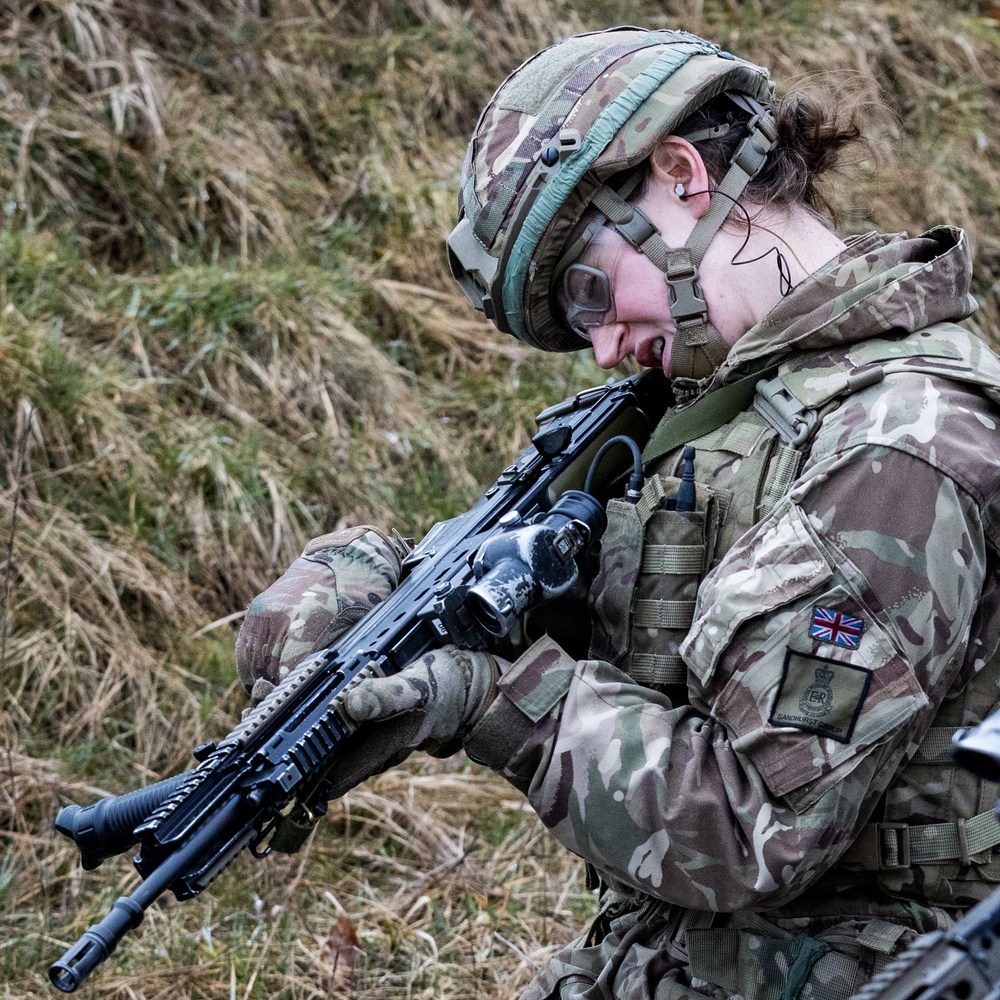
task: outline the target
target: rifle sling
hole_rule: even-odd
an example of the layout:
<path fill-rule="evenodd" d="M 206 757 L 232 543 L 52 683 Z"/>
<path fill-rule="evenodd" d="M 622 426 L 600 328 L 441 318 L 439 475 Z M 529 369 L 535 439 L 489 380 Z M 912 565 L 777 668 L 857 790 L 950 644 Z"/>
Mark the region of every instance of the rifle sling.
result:
<path fill-rule="evenodd" d="M 657 459 L 694 439 L 709 433 L 727 423 L 743 412 L 750 408 L 756 392 L 756 386 L 761 380 L 772 377 L 777 370 L 777 366 L 752 374 L 704 395 L 691 405 L 681 410 L 668 411 L 656 427 L 642 454 L 643 462 L 647 466 Z"/>

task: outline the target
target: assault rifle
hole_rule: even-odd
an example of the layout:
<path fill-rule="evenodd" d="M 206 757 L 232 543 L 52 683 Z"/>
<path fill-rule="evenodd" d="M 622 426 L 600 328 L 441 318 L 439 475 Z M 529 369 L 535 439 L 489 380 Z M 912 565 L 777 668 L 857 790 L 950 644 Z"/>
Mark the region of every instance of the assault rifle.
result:
<path fill-rule="evenodd" d="M 48 970 L 52 984 L 62 992 L 74 992 L 129 931 L 140 924 L 148 907 L 169 889 L 179 901 L 198 895 L 245 849 L 262 858 L 272 850 L 294 853 L 326 810 L 327 801 L 345 788 L 337 767 L 356 728 L 341 710 L 344 691 L 367 675 L 392 675 L 430 649 L 449 643 L 482 650 L 507 633 L 523 611 L 570 590 L 578 575 L 577 560 L 605 528 L 604 507 L 591 490 L 603 453 L 623 435 L 631 439 L 636 475 L 641 472 L 638 452 L 672 399 L 662 374 L 649 372 L 589 390 L 541 412 L 533 442 L 466 513 L 436 525 L 404 561 L 404 579 L 395 591 L 333 645 L 314 656 L 286 678 L 218 744 L 206 743 L 193 751 L 198 767 L 134 792 L 86 806 L 68 805 L 57 814 L 56 828 L 75 841 L 87 870 L 139 843 L 134 863 L 144 881 L 131 896 L 119 897 L 106 917 L 91 928 Z"/>
<path fill-rule="evenodd" d="M 852 1000 L 994 1000 L 1000 1000 L 1000 888 L 975 906 L 951 929 L 923 935 L 854 996 Z M 977 726 L 954 735 L 954 759 L 961 766 L 990 781 L 1000 781 L 1000 712 L 995 712 Z"/>

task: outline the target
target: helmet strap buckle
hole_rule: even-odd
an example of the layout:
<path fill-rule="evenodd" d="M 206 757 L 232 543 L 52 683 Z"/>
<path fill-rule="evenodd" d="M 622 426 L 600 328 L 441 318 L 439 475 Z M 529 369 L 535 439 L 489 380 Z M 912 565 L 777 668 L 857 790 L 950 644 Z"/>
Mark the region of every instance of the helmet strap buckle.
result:
<path fill-rule="evenodd" d="M 730 161 L 731 165 L 738 167 L 747 175 L 747 179 L 754 177 L 763 167 L 768 154 L 773 148 L 778 138 L 776 125 L 773 115 L 766 112 L 754 116 L 748 124 L 749 135 L 741 142 Z"/>
<path fill-rule="evenodd" d="M 678 330 L 702 326 L 708 322 L 708 308 L 698 283 L 698 269 L 683 250 L 669 252 L 665 276 L 669 291 L 671 316 Z"/>

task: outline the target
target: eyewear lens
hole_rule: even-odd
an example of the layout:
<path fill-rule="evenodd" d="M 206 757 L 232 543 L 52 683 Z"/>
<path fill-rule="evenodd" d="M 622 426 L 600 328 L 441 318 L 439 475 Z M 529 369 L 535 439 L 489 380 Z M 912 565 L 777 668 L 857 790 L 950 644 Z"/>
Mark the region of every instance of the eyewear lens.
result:
<path fill-rule="evenodd" d="M 571 329 L 586 340 L 590 340 L 590 329 L 614 322 L 614 304 L 609 276 L 600 269 L 582 264 L 576 263 L 569 266 L 563 276 L 563 296 L 567 323 Z"/>

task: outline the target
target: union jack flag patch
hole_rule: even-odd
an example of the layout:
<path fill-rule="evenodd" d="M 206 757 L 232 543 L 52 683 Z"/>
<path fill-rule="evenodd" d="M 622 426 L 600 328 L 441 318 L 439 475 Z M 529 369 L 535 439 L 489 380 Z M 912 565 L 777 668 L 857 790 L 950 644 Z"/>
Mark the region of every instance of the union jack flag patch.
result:
<path fill-rule="evenodd" d="M 829 608 L 815 607 L 813 614 L 810 630 L 811 637 L 821 642 L 828 642 L 843 647 L 854 649 L 858 647 L 866 624 L 862 619 L 850 616 Z"/>

